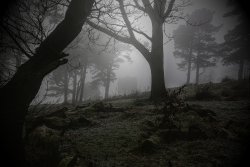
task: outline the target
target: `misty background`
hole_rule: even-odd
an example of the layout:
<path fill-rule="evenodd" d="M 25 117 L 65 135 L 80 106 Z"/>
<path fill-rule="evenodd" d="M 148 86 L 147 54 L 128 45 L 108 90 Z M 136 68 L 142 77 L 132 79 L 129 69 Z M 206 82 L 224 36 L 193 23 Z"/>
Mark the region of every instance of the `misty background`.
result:
<path fill-rule="evenodd" d="M 150 90 L 151 82 L 151 78 L 149 65 L 145 59 L 138 50 L 131 46 L 129 52 L 127 53 L 131 60 L 120 63 L 118 68 L 114 70 L 116 77 L 114 81 L 110 83 L 109 95 L 110 97 L 120 95 L 128 94 L 136 92 L 144 92 Z M 228 31 L 233 29 L 238 23 L 237 17 L 224 17 L 223 15 L 228 12 L 232 10 L 232 7 L 228 6 L 227 0 L 192 0 L 190 5 L 184 8 L 183 15 L 190 15 L 194 11 L 198 9 L 209 9 L 214 13 L 213 17 L 212 24 L 216 26 L 222 26 L 218 32 L 216 32 L 215 36 L 216 40 L 219 44 L 224 42 L 224 36 Z M 167 24 L 165 31 L 169 37 L 164 36 L 164 62 L 165 84 L 167 88 L 177 87 L 186 84 L 186 79 L 187 71 L 181 70 L 179 69 L 178 64 L 181 60 L 173 56 L 174 49 L 173 32 L 178 26 L 187 24 L 185 20 L 180 20 L 173 24 Z M 215 82 L 213 83 L 221 82 L 222 79 L 226 77 L 234 79 L 237 79 L 238 65 L 231 65 L 223 66 L 220 60 L 221 59 L 218 55 L 217 59 L 216 66 L 211 67 L 207 67 L 200 77 L 200 83 Z M 34 102 L 41 101 L 46 93 L 46 88 L 48 78 L 49 77 L 45 78 L 38 95 Z M 143 30 L 150 35 L 151 29 L 150 20 L 146 17 L 142 18 L 140 24 L 143 26 Z M 127 90 L 121 91 L 122 87 L 121 84 L 126 80 L 130 80 L 135 83 L 129 89 L 129 86 L 125 86 Z M 61 102 L 63 98 L 61 97 L 57 98 L 53 97 L 46 97 L 45 103 L 52 101 Z M 93 79 L 93 75 L 91 73 L 89 68 L 86 77 L 86 83 L 90 83 Z M 191 73 L 190 80 L 191 84 L 195 82 L 195 70 L 193 69 Z M 100 32 L 100 37 L 103 41 L 107 40 L 108 36 Z M 99 87 L 101 96 L 103 99 L 105 91 L 103 87 Z M 92 47 L 94 48 L 99 47 L 95 43 Z M 84 54 L 84 49 L 80 53 Z M 122 85 L 130 84 L 128 82 Z"/>

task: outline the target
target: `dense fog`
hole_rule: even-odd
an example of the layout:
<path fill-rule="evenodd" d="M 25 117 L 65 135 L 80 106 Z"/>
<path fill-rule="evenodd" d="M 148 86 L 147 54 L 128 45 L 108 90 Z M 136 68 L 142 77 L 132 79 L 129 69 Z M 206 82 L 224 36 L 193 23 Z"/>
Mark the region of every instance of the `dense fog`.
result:
<path fill-rule="evenodd" d="M 168 88 L 184 85 L 186 82 L 187 69 L 181 69 L 178 65 L 182 60 L 173 55 L 175 49 L 173 32 L 181 25 L 185 25 L 189 24 L 194 27 L 201 25 L 193 25 L 189 23 L 187 18 L 195 11 L 200 9 L 203 10 L 209 10 L 212 14 L 211 24 L 220 27 L 213 35 L 215 42 L 219 45 L 225 42 L 224 37 L 229 31 L 235 28 L 240 22 L 238 16 L 225 17 L 225 14 L 235 9 L 234 7 L 229 5 L 226 0 L 220 1 L 212 0 L 194 0 L 192 1 L 187 1 L 187 5 L 180 10 L 182 10 L 181 14 L 183 18 L 178 19 L 172 23 L 167 23 L 164 27 L 164 66 L 165 86 Z M 150 91 L 151 83 L 150 67 L 145 59 L 139 51 L 130 44 L 127 51 L 122 51 L 115 56 L 122 57 L 125 55 L 130 59 L 125 58 L 122 62 L 118 62 L 114 70 L 115 78 L 110 84 L 109 92 L 109 96 L 114 96 L 132 93 L 133 92 L 144 92 Z M 69 64 L 77 65 L 76 61 L 79 60 L 79 58 L 75 59 L 76 55 L 80 57 L 80 61 L 84 61 L 84 57 L 86 53 L 84 49 L 88 49 L 92 50 L 89 56 L 96 54 L 104 55 L 108 47 L 113 50 L 111 42 L 120 43 L 119 41 L 114 41 L 110 42 L 111 38 L 104 33 L 101 33 L 97 31 L 93 33 L 83 28 L 82 32 L 78 37 L 79 39 L 75 40 L 74 47 L 64 50 L 69 53 L 72 58 L 72 64 L 69 60 Z M 210 67 L 203 68 L 200 76 L 199 83 L 205 83 L 212 82 L 216 83 L 220 82 L 223 78 L 228 77 L 233 79 L 237 79 L 238 71 L 239 68 L 237 64 L 233 63 L 224 65 L 222 61 L 222 56 L 218 54 L 214 57 L 216 60 L 216 64 Z M 151 22 L 147 16 L 142 16 L 138 21 L 136 26 L 140 25 L 142 30 L 150 36 L 152 29 Z M 136 82 L 136 90 L 133 85 L 132 88 L 126 87 L 127 90 L 123 93 L 119 88 L 118 83 L 132 77 L 131 82 Z M 51 76 L 47 76 L 38 95 L 38 102 L 47 92 L 47 88 L 50 83 L 46 80 Z M 85 83 L 89 83 L 93 82 L 93 67 L 89 67 L 87 70 Z M 45 102 L 54 101 L 62 101 L 63 97 L 57 95 L 57 98 L 53 97 L 47 97 Z M 195 83 L 195 68 L 192 68 L 190 76 L 190 83 Z M 150 45 L 143 35 L 136 34 L 137 38 L 140 38 L 143 44 Z M 100 98 L 104 98 L 105 90 L 103 86 L 99 85 L 97 89 L 100 89 Z M 249 68 L 246 62 L 244 69 L 245 77 L 249 76 Z M 88 40 L 92 33 L 92 39 L 97 34 L 96 39 Z M 73 89 L 72 83 L 69 84 L 70 89 Z M 86 44 L 88 42 L 88 47 L 80 45 Z M 90 32 L 89 36 L 85 35 Z M 44 23 L 49 24 L 47 21 Z"/>

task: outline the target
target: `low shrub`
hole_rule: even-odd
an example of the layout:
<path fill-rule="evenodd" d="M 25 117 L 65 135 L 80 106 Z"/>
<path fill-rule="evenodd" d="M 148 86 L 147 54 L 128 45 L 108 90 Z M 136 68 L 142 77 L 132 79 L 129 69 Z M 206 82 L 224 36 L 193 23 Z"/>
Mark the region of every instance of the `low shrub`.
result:
<path fill-rule="evenodd" d="M 222 78 L 221 82 L 223 83 L 227 82 L 236 81 L 234 79 L 230 78 L 227 76 L 223 78 Z"/>
<path fill-rule="evenodd" d="M 218 96 L 213 93 L 211 89 L 210 85 L 203 85 L 205 86 L 200 86 L 196 88 L 194 98 L 197 100 L 218 100 Z"/>

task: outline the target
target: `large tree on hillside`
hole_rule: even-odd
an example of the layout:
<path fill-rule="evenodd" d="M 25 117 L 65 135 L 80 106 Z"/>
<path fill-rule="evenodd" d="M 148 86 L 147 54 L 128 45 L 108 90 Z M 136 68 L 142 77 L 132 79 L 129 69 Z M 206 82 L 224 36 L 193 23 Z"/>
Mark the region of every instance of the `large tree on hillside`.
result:
<path fill-rule="evenodd" d="M 27 112 L 27 108 L 36 95 L 41 85 L 43 78 L 49 73 L 61 65 L 67 63 L 67 59 L 65 59 L 66 54 L 61 53 L 75 38 L 79 34 L 86 19 L 89 14 L 94 2 L 93 0 L 84 1 L 82 0 L 72 0 L 67 10 L 64 18 L 50 34 L 40 44 L 35 51 L 34 56 L 20 66 L 15 74 L 9 82 L 4 86 L 0 90 L 1 112 L 1 134 L 2 132 L 1 150 L 4 155 L 0 158 L 4 158 L 5 162 L 1 162 L 9 165 L 7 166 L 15 166 L 17 163 L 20 166 L 24 166 L 24 159 L 22 139 L 23 127 L 24 120 Z"/>
<path fill-rule="evenodd" d="M 163 48 L 164 43 L 164 39 L 165 25 L 169 23 L 175 22 L 177 18 L 181 18 L 180 13 L 181 8 L 187 5 L 188 1 L 186 0 L 174 1 L 176 0 L 152 0 L 154 1 L 147 0 L 143 0 L 139 1 L 135 0 L 110 0 L 106 1 L 100 1 L 96 6 L 96 13 L 92 15 L 91 19 L 87 21 L 90 26 L 98 30 L 119 41 L 133 45 L 144 57 L 147 61 L 150 67 L 151 71 L 151 98 L 157 98 L 164 94 L 166 90 L 165 88 L 164 71 L 163 59 L 164 55 Z M 152 22 L 147 25 L 152 25 L 152 29 L 151 33 L 147 34 L 146 30 L 144 30 L 140 24 L 141 18 L 146 17 Z M 146 40 L 152 44 L 149 47 L 145 45 L 144 46 Z"/>

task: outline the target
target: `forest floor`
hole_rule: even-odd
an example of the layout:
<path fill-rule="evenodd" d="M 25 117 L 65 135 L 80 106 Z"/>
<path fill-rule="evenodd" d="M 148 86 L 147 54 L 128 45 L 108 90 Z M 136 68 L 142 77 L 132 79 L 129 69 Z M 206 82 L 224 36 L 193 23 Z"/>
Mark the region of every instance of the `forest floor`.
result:
<path fill-rule="evenodd" d="M 199 167 L 236 166 L 240 166 L 244 160 L 247 149 L 250 130 L 250 106 L 249 99 L 245 98 L 232 97 L 227 94 L 226 97 L 219 100 L 219 98 L 198 100 L 195 97 L 186 99 L 185 105 L 185 109 L 176 111 L 176 113 L 169 114 L 164 111 L 164 104 L 158 105 L 149 101 L 144 98 L 140 99 L 133 98 L 121 99 L 115 99 L 110 101 L 89 103 L 74 107 L 70 105 L 55 105 L 52 109 L 41 111 L 37 114 L 31 114 L 27 117 L 26 130 L 26 148 L 27 158 L 33 166 L 57 166 L 62 167 L 66 166 L 93 167 L 185 167 L 197 166 Z M 212 84 L 214 92 L 216 86 Z"/>

